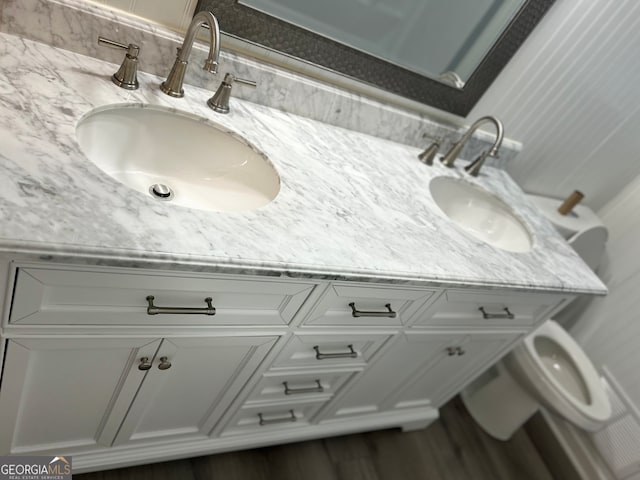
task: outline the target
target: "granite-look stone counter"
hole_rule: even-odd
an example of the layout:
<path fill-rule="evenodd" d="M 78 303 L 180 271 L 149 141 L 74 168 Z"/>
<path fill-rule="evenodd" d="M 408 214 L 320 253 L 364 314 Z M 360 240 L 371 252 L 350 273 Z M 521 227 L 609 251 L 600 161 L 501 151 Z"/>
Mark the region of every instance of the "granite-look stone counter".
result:
<path fill-rule="evenodd" d="M 230 115 L 216 114 L 205 105 L 212 92 L 185 84 L 185 99 L 170 98 L 157 89 L 161 78 L 140 73 L 140 89 L 132 92 L 117 88 L 108 79 L 118 66 L 6 34 L 0 34 L 0 251 L 111 265 L 163 264 L 174 268 L 400 282 L 495 286 L 576 293 L 604 293 L 607 289 L 532 205 L 505 171 L 487 167 L 478 178 L 470 178 L 458 168 L 428 167 L 417 161 L 418 149 L 232 98 Z M 84 156 L 75 138 L 75 127 L 81 117 L 97 108 L 125 104 L 147 104 L 196 114 L 241 135 L 267 155 L 281 176 L 281 191 L 273 202 L 252 212 L 225 213 L 192 210 L 162 202 L 128 188 L 107 176 Z M 442 214 L 429 194 L 429 181 L 436 176 L 459 177 L 492 191 L 513 207 L 535 237 L 531 252 L 513 253 L 496 249 L 469 236 Z"/>

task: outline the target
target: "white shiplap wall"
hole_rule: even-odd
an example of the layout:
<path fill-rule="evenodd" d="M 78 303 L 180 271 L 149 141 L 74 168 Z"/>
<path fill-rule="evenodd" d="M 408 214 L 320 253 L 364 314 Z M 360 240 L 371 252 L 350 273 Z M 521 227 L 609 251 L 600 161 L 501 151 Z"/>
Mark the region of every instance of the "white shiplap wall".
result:
<path fill-rule="evenodd" d="M 610 235 L 604 260 L 598 272 L 609 288 L 609 296 L 592 300 L 571 331 L 598 369 L 605 372 L 610 383 L 615 386 L 616 393 L 624 399 L 626 414 L 598 433 L 594 438 L 599 449 L 619 478 L 627 479 L 630 472 L 640 472 L 640 228 L 640 176 L 636 178 L 598 212 L 609 230 Z"/>
<path fill-rule="evenodd" d="M 598 272 L 609 288 L 609 296 L 594 299 L 576 324 L 572 331 L 596 366 L 605 366 L 624 390 L 640 414 L 640 213 L 640 177 L 639 176 L 598 212 L 608 229 L 610 235 L 607 246 L 605 259 Z"/>
<path fill-rule="evenodd" d="M 577 188 L 586 194 L 586 204 L 599 209 L 640 172 L 640 3 L 636 0 L 558 0 L 469 116 L 469 121 L 485 114 L 494 114 L 504 121 L 506 136 L 523 142 L 524 150 L 507 169 L 526 191 L 562 198 Z"/>

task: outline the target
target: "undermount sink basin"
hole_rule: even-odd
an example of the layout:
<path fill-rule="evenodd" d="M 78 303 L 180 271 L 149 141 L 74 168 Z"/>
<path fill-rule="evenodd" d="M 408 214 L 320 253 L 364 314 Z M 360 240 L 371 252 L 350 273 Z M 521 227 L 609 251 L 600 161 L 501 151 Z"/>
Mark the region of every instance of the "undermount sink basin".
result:
<path fill-rule="evenodd" d="M 91 112 L 81 119 L 76 128 L 76 136 L 82 150 L 97 167 L 126 186 L 157 199 L 190 208 L 217 211 L 239 211 L 256 209 L 272 201 L 281 189 L 279 176 L 267 157 L 239 136 L 203 118 L 155 107 L 119 106 Z"/>
<path fill-rule="evenodd" d="M 447 217 L 467 232 L 478 239 L 495 247 L 512 252 L 528 252 L 532 246 L 532 238 L 525 226 L 516 216 L 508 205 L 490 193 L 469 183 L 447 177 L 436 177 L 430 181 L 430 192 L 437 205 Z"/>

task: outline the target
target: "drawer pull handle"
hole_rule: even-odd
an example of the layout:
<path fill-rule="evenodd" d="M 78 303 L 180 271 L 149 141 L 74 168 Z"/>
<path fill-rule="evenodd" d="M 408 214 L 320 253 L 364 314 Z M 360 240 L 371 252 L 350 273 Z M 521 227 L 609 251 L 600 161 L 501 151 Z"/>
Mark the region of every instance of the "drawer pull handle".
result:
<path fill-rule="evenodd" d="M 487 313 L 484 308 L 482 305 L 479 309 L 482 313 L 484 319 L 514 319 L 515 315 L 509 311 L 509 310 L 506 306 L 504 309 L 505 313 Z"/>
<path fill-rule="evenodd" d="M 149 370 L 152 366 L 151 362 L 150 362 L 148 357 L 142 357 L 138 366 L 139 371 L 145 371 Z"/>
<path fill-rule="evenodd" d="M 161 307 L 155 306 L 153 302 L 155 297 L 150 295 L 145 298 L 148 302 L 147 313 L 148 315 L 167 314 L 200 314 L 212 316 L 216 314 L 216 310 L 212 303 L 212 298 L 208 297 L 203 300 L 207 303 L 207 308 L 179 307 Z"/>
<path fill-rule="evenodd" d="M 261 426 L 273 424 L 293 422 L 297 422 L 297 418 L 292 408 L 289 412 L 289 416 L 280 418 L 265 419 L 262 413 L 258 413 L 259 421 L 259 425 Z"/>
<path fill-rule="evenodd" d="M 384 304 L 388 311 L 363 311 L 357 310 L 354 301 L 348 304 L 352 310 L 352 317 L 379 317 L 396 318 L 397 313 L 392 310 L 390 303 Z"/>
<path fill-rule="evenodd" d="M 319 380 L 315 380 L 316 385 L 315 387 L 299 388 L 293 389 L 288 387 L 288 382 L 283 382 L 284 390 L 285 395 L 299 394 L 312 393 L 324 393 L 324 388 Z"/>
<path fill-rule="evenodd" d="M 314 346 L 313 348 L 316 353 L 316 360 L 330 359 L 353 358 L 358 358 L 358 353 L 354 351 L 353 346 L 348 344 L 349 352 L 339 353 L 323 353 L 319 351 L 319 346 Z"/>

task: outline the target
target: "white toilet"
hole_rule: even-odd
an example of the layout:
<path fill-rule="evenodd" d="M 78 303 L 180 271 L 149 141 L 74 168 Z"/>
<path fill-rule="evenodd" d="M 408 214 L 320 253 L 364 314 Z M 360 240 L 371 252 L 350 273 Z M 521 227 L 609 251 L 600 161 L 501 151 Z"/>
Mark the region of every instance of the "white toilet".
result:
<path fill-rule="evenodd" d="M 592 431 L 598 430 L 611 415 L 611 406 L 596 369 L 575 340 L 556 322 L 550 319 L 545 322 L 500 362 L 473 382 L 462 394 L 463 401 L 470 414 L 487 433 L 500 440 L 507 440 L 542 406 L 554 412 L 582 429 Z M 567 217 L 557 213 L 558 201 L 544 197 L 529 196 L 530 200 L 537 205 L 589 266 L 595 270 L 602 256 L 608 234 L 606 228 L 593 212 L 584 206 L 577 206 Z"/>

